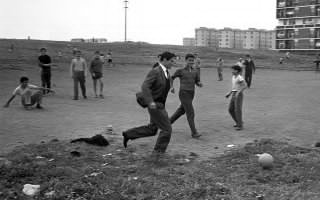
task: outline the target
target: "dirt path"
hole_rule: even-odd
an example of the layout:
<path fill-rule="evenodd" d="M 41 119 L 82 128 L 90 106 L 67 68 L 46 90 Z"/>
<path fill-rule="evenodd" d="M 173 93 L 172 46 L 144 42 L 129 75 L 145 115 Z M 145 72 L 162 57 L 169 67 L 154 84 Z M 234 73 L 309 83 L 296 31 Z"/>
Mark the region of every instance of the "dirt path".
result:
<path fill-rule="evenodd" d="M 232 128 L 233 123 L 227 112 L 228 101 L 223 97 L 230 87 L 231 70 L 225 69 L 224 74 L 224 80 L 218 83 L 216 69 L 202 69 L 202 80 L 205 87 L 197 90 L 194 102 L 196 113 L 196 125 L 203 136 L 199 140 L 191 139 L 190 131 L 184 116 L 173 125 L 174 130 L 168 151 L 170 153 L 197 153 L 201 158 L 205 158 L 218 155 L 228 149 L 227 145 L 232 144 L 239 146 L 254 139 L 265 138 L 274 138 L 305 146 L 310 146 L 319 139 L 319 123 L 320 115 L 318 107 L 320 95 L 317 91 L 320 84 L 320 74 L 312 72 L 302 72 L 267 70 L 258 70 L 254 76 L 252 89 L 245 91 L 244 104 L 244 114 L 245 130 L 238 132 Z M 136 104 L 134 96 L 149 68 L 139 68 L 135 66 L 120 66 L 105 70 L 105 99 L 93 99 L 92 82 L 89 78 L 87 84 L 89 100 L 71 101 L 72 87 L 72 82 L 68 76 L 67 70 L 60 70 L 67 67 L 60 65 L 60 69 L 53 72 L 53 79 L 56 95 L 44 98 L 44 110 L 38 110 L 26 111 L 20 107 L 20 99 L 16 99 L 9 108 L 0 108 L 0 152 L 10 151 L 14 146 L 31 143 L 37 143 L 50 140 L 54 138 L 65 139 L 80 137 L 89 137 L 104 130 L 108 124 L 112 124 L 116 133 L 117 142 L 121 142 L 121 132 L 125 129 L 144 124 L 148 121 L 148 113 Z M 0 74 L 0 89 L 2 93 L 0 100 L 4 105 L 18 81 L 20 75 L 29 75 L 32 83 L 39 84 L 38 71 L 31 69 L 23 71 L 3 69 Z M 130 148 L 151 151 L 156 137 L 129 142 Z M 173 113 L 179 104 L 178 96 L 170 94 L 168 99 L 167 108 L 169 115 Z M 176 89 L 179 87 L 176 81 Z"/>

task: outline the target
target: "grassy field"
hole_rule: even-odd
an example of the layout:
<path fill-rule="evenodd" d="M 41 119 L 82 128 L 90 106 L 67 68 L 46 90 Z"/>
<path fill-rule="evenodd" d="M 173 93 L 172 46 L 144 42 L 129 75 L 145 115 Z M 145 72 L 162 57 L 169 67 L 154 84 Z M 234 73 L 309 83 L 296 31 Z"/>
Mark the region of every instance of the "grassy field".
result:
<path fill-rule="evenodd" d="M 250 200 L 259 199 L 283 200 L 292 199 L 297 200 L 306 199 L 315 200 L 320 198 L 319 185 L 319 150 L 313 147 L 314 143 L 319 140 L 318 121 L 320 114 L 316 108 L 319 104 L 318 86 L 320 82 L 320 74 L 313 71 L 312 55 L 295 55 L 283 65 L 278 65 L 278 60 L 282 53 L 271 51 L 248 51 L 202 48 L 193 48 L 135 43 L 85 44 L 46 41 L 0 40 L 0 89 L 2 93 L 0 100 L 4 104 L 17 84 L 20 76 L 25 75 L 29 76 L 34 84 L 40 84 L 39 70 L 37 64 L 38 48 L 46 46 L 56 65 L 53 69 L 53 88 L 57 93 L 44 99 L 44 110 L 24 110 L 17 99 L 8 108 L 0 108 L 0 199 L 72 199 L 76 200 L 122 199 L 169 200 L 184 199 Z M 152 137 L 130 142 L 128 149 L 123 149 L 121 133 L 125 129 L 144 124 L 148 121 L 148 114 L 136 104 L 134 94 L 138 91 L 143 79 L 153 63 L 157 60 L 156 55 L 165 50 L 169 50 L 182 56 L 188 52 L 198 52 L 203 62 L 202 79 L 204 87 L 197 90 L 194 102 L 196 113 L 196 125 L 203 136 L 198 140 L 192 139 L 184 116 L 173 125 L 173 132 L 167 155 L 157 163 L 150 159 L 150 155 L 156 138 Z M 111 48 L 116 67 L 104 67 L 105 99 L 93 99 L 92 81 L 87 78 L 88 100 L 72 101 L 72 83 L 68 71 L 73 47 L 81 49 L 88 61 L 96 49 L 106 52 Z M 245 91 L 244 104 L 244 130 L 239 132 L 232 128 L 233 123 L 227 111 L 228 101 L 224 96 L 230 88 L 231 71 L 228 66 L 247 53 L 252 55 L 259 69 L 254 76 L 252 88 Z M 80 143 L 70 144 L 69 140 L 81 137 L 90 137 L 98 133 L 102 134 L 111 142 L 109 147 L 101 147 Z M 267 152 L 273 155 L 275 159 L 274 167 L 266 171 L 259 166 L 256 154 Z M 222 56 L 226 62 L 223 81 L 218 82 L 214 63 L 218 56 Z M 22 193 L 23 184 L 40 184 L 40 193 L 31 198 Z M 180 103 L 177 95 L 169 94 L 167 108 L 169 115 L 173 113 Z M 113 125 L 114 134 L 105 134 L 107 125 Z M 14 52 L 7 52 L 12 42 L 15 47 Z M 71 151 L 78 151 L 81 156 L 72 156 Z M 57 57 L 59 50 L 64 54 L 62 58 Z M 175 88 L 180 85 L 175 81 Z M 231 143 L 234 147 L 228 148 Z"/>
<path fill-rule="evenodd" d="M 243 148 L 233 149 L 218 157 L 199 162 L 197 154 L 192 153 L 188 155 L 178 154 L 171 154 L 157 162 L 152 161 L 144 154 L 139 154 L 133 149 L 128 152 L 118 145 L 114 145 L 104 148 L 95 147 L 83 144 L 75 144 L 71 145 L 67 142 L 53 141 L 44 144 L 34 145 L 29 145 L 17 149 L 8 155 L 10 162 L 0 168 L 0 198 L 5 199 L 70 199 L 115 200 L 126 199 L 161 200 L 165 199 L 180 200 L 243 200 L 269 199 L 274 200 L 316 200 L 320 198 L 319 188 L 320 168 L 320 151 L 293 146 L 289 144 L 266 139 L 246 144 Z M 275 161 L 273 169 L 263 169 L 258 165 L 256 153 L 267 152 L 274 155 Z M 40 192 L 32 198 L 27 198 L 21 191 L 25 183 L 40 184 Z M 73 156 L 69 153 L 75 149 L 80 152 L 80 156 Z"/>

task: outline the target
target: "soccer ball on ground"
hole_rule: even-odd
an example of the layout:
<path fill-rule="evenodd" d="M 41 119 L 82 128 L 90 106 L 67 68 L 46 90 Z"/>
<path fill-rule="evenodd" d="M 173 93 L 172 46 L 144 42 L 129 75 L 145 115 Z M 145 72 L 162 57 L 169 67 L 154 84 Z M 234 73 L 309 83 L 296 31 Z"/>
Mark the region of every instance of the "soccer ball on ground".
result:
<path fill-rule="evenodd" d="M 267 169 L 272 168 L 274 160 L 273 156 L 267 153 L 262 153 L 264 154 L 257 154 L 258 158 L 258 163 L 263 167 L 261 168 Z"/>

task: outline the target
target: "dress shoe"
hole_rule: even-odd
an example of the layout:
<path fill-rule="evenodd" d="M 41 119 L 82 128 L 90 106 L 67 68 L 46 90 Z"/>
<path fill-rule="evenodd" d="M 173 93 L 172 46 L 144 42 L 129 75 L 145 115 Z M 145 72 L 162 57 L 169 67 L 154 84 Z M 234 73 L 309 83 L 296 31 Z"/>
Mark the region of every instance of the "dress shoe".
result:
<path fill-rule="evenodd" d="M 36 107 L 38 109 L 43 109 L 43 107 L 42 106 L 38 104 Z"/>
<path fill-rule="evenodd" d="M 201 134 L 197 133 L 196 134 L 192 134 L 192 138 L 198 138 L 202 135 Z"/>

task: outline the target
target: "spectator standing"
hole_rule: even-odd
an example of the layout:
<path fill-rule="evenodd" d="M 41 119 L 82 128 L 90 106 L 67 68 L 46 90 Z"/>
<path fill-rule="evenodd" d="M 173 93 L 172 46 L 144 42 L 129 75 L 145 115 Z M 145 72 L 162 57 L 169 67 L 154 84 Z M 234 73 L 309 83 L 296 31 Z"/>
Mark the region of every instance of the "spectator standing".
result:
<path fill-rule="evenodd" d="M 104 87 L 103 80 L 103 61 L 101 60 L 101 56 L 99 51 L 96 51 L 94 57 L 94 58 L 90 63 L 89 71 L 90 71 L 93 81 L 93 85 L 94 93 L 96 98 L 101 97 L 99 98 L 104 98 L 103 91 L 103 85 Z M 97 82 L 99 82 L 100 88 L 100 93 L 98 97 L 97 90 Z"/>
<path fill-rule="evenodd" d="M 41 69 L 41 84 L 43 88 L 51 88 L 51 58 L 48 54 L 47 56 L 47 49 L 43 47 L 43 48 L 40 49 L 40 54 L 41 54 L 38 58 L 39 63 L 38 64 Z M 43 90 L 43 94 L 45 94 L 49 92 L 48 90 Z"/>
<path fill-rule="evenodd" d="M 222 81 L 223 79 L 223 69 L 224 61 L 220 56 L 217 60 L 217 69 L 218 77 L 218 81 Z"/>
<path fill-rule="evenodd" d="M 246 59 L 244 63 L 245 69 L 245 80 L 247 84 L 248 89 L 249 88 L 251 87 L 252 77 L 253 73 L 255 73 L 255 65 L 250 55 L 246 55 Z"/>
<path fill-rule="evenodd" d="M 75 54 L 75 58 L 72 59 L 70 67 L 70 74 L 73 79 L 74 85 L 74 95 L 73 100 L 77 100 L 79 99 L 78 88 L 79 82 L 83 98 L 86 99 L 87 99 L 86 92 L 85 79 L 87 75 L 87 64 L 84 58 L 81 57 L 81 52 L 80 50 L 76 50 Z"/>

